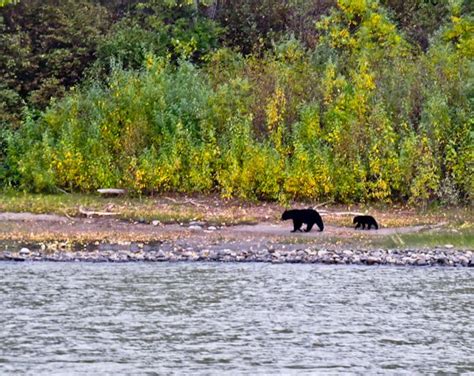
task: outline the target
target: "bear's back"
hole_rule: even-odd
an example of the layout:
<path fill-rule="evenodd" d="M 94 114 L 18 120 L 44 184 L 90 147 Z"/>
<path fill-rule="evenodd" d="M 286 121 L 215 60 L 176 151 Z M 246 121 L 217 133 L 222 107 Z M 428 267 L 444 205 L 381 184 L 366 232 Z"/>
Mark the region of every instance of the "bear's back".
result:
<path fill-rule="evenodd" d="M 308 221 L 314 221 L 320 218 L 318 212 L 313 209 L 290 209 L 292 210 L 287 210 L 283 213 L 282 218 L 283 219 L 291 219 L 298 220 L 302 221 L 306 223 Z"/>

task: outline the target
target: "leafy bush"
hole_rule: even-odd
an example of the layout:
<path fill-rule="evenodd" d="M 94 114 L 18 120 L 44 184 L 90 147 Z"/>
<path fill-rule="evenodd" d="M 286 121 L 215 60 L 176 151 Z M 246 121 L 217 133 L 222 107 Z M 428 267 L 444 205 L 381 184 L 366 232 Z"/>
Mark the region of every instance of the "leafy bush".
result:
<path fill-rule="evenodd" d="M 55 101 L 42 113 L 26 111 L 21 128 L 4 130 L 0 139 L 0 177 L 2 186 L 13 185 L 32 191 L 51 191 L 59 188 L 74 191 L 92 191 L 97 188 L 119 186 L 140 194 L 155 192 L 218 192 L 225 197 L 287 201 L 292 199 L 335 200 L 339 202 L 402 201 L 423 205 L 432 200 L 440 200 L 446 203 L 471 202 L 474 191 L 472 153 L 474 116 L 472 103 L 473 93 L 472 37 L 468 32 L 471 20 L 453 11 L 452 19 L 434 36 L 426 53 L 411 46 L 391 21 L 386 10 L 375 1 L 355 2 L 340 0 L 318 24 L 314 34 L 319 38 L 314 49 L 290 34 L 273 41 L 271 49 L 246 55 L 224 48 L 213 51 L 215 31 L 207 32 L 204 24 L 183 22 L 188 18 L 179 16 L 165 27 L 160 17 L 155 25 L 160 32 L 168 30 L 172 34 L 161 35 L 125 22 L 102 45 L 106 57 L 115 56 L 106 81 L 91 81 L 80 88 L 69 90 L 64 99 Z M 136 23 L 154 21 L 140 12 Z M 159 41 L 172 35 L 163 46 Z M 180 33 L 179 43 L 171 41 Z"/>

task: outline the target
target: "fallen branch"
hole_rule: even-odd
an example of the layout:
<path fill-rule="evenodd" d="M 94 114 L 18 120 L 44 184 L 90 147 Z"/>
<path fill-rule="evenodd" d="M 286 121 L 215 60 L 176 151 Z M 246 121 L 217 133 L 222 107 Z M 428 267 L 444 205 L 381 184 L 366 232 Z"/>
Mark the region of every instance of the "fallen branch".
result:
<path fill-rule="evenodd" d="M 334 200 L 329 200 L 327 201 L 322 203 L 316 204 L 318 205 L 313 206 L 313 208 L 317 208 L 334 202 Z"/>
<path fill-rule="evenodd" d="M 167 200 L 171 201 L 178 204 L 182 204 L 183 203 L 179 202 L 175 199 L 170 197 L 164 196 L 163 198 Z"/>
<path fill-rule="evenodd" d="M 449 222 L 439 222 L 441 223 L 433 224 L 425 225 L 424 228 L 427 229 L 435 229 L 443 227 L 449 224 L 447 223 Z"/>
<path fill-rule="evenodd" d="M 56 186 L 54 187 L 60 192 L 65 194 L 70 195 L 70 193 L 66 191 L 65 190 L 60 188 Z"/>
<path fill-rule="evenodd" d="M 174 203 L 181 205 L 188 204 L 188 203 L 198 207 L 202 207 L 207 208 L 209 207 L 207 205 L 196 202 L 190 199 L 187 199 L 183 201 L 179 201 L 175 199 L 170 197 L 164 196 L 163 198 L 173 202 Z"/>
<path fill-rule="evenodd" d="M 120 213 L 107 212 L 95 211 L 91 211 L 84 209 L 81 205 L 79 208 L 79 212 L 87 217 L 87 218 L 95 216 L 114 216 L 119 214 Z"/>
<path fill-rule="evenodd" d="M 351 215 L 351 216 L 366 215 L 365 213 L 355 212 L 333 212 L 329 214 L 338 216 Z"/>
<path fill-rule="evenodd" d="M 325 210 L 318 210 L 319 214 L 323 216 L 327 215 L 342 216 L 349 216 L 365 215 L 364 213 L 356 212 L 332 212 Z"/>
<path fill-rule="evenodd" d="M 190 199 L 188 199 L 185 201 L 195 206 L 200 207 L 208 208 L 208 206 L 207 205 L 196 202 Z"/>

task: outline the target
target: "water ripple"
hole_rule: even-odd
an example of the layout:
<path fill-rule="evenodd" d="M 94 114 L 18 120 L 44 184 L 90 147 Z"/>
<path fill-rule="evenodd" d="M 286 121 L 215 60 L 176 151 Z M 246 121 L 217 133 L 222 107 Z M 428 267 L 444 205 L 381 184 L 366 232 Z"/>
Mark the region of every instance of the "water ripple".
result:
<path fill-rule="evenodd" d="M 474 269 L 366 267 L 341 267 L 318 265 L 212 264 L 108 264 L 0 263 L 0 374 L 60 375 L 129 374 L 249 374 L 410 374 L 474 372 L 474 329 L 472 325 L 474 314 Z"/>

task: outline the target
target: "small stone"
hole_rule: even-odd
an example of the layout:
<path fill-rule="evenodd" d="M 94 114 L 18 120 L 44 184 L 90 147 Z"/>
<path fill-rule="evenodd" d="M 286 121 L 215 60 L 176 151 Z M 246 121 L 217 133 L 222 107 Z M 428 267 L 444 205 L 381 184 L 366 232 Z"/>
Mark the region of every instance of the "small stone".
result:
<path fill-rule="evenodd" d="M 188 229 L 195 230 L 202 230 L 202 226 L 198 225 L 192 225 L 188 227 L 190 228 Z"/>
<path fill-rule="evenodd" d="M 160 249 L 157 253 L 157 257 L 160 259 L 164 259 L 169 257 L 168 256 L 164 251 Z"/>
<path fill-rule="evenodd" d="M 367 265 L 371 265 L 378 264 L 380 263 L 380 259 L 376 257 L 370 256 L 368 257 L 367 257 L 366 261 Z"/>
<path fill-rule="evenodd" d="M 218 250 L 218 254 L 222 256 L 231 255 L 232 251 L 231 249 L 225 248 L 226 249 L 222 249 Z"/>
<path fill-rule="evenodd" d="M 214 231 L 218 229 L 214 226 L 209 226 L 207 229 L 211 231 Z"/>
<path fill-rule="evenodd" d="M 200 221 L 198 221 L 194 220 L 188 223 L 191 225 L 197 225 L 201 226 L 205 224 L 204 222 Z"/>
<path fill-rule="evenodd" d="M 467 266 L 468 266 L 470 261 L 467 257 L 463 256 L 461 256 L 458 258 L 458 262 L 462 264 L 460 265 Z"/>
<path fill-rule="evenodd" d="M 150 223 L 154 226 L 158 226 L 162 223 L 158 220 L 154 220 Z"/>
<path fill-rule="evenodd" d="M 25 248 L 21 248 L 19 252 L 19 255 L 24 256 L 26 256 L 30 254 L 32 252 L 29 249 L 24 247 Z"/>
<path fill-rule="evenodd" d="M 421 255 L 416 261 L 416 265 L 423 266 L 429 265 L 428 264 L 428 263 L 425 256 Z"/>
<path fill-rule="evenodd" d="M 445 244 L 444 247 L 448 249 L 450 249 L 454 248 L 454 245 L 450 244 Z"/>

